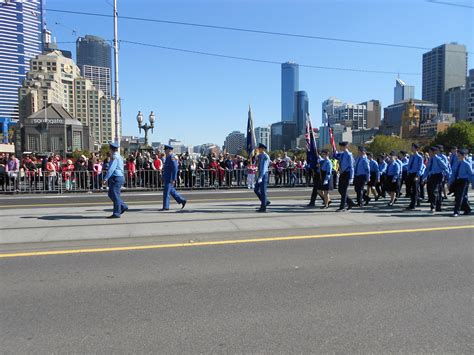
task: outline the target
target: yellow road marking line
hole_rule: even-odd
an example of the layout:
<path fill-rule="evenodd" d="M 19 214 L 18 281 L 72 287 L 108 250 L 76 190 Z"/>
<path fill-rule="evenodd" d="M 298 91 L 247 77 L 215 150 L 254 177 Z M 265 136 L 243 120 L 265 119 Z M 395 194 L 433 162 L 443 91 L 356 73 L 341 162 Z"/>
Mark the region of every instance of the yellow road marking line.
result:
<path fill-rule="evenodd" d="M 23 252 L 4 254 L 0 254 L 0 258 L 26 257 L 33 256 L 61 255 L 68 254 L 92 253 L 143 250 L 187 247 L 225 245 L 269 242 L 276 241 L 287 241 L 326 238 L 379 235 L 390 234 L 412 233 L 455 230 L 468 229 L 473 229 L 474 225 L 466 225 L 462 226 L 455 226 L 411 229 L 390 230 L 378 231 L 354 232 L 345 233 L 327 234 L 303 236 L 269 237 L 263 238 L 228 240 L 201 242 L 193 242 L 168 244 L 146 245 L 115 247 L 94 248 L 84 249 L 57 250 L 29 252 Z"/>
<path fill-rule="evenodd" d="M 33 204 L 11 205 L 4 205 L 0 206 L 0 207 L 5 209 L 36 207 L 57 207 L 72 206 L 105 205 L 109 205 L 112 203 L 109 201 L 105 201 L 103 202 L 86 202 L 64 203 L 55 203 Z M 257 197 L 243 197 L 241 198 L 229 198 L 195 199 L 190 199 L 189 202 L 206 202 L 239 201 L 258 201 Z M 129 205 L 146 204 L 152 204 L 161 203 L 163 200 L 143 201 L 135 201 L 127 202 L 125 196 L 125 200 Z M 273 199 L 286 199 L 305 198 L 309 198 L 306 194 L 305 196 L 269 196 Z"/>

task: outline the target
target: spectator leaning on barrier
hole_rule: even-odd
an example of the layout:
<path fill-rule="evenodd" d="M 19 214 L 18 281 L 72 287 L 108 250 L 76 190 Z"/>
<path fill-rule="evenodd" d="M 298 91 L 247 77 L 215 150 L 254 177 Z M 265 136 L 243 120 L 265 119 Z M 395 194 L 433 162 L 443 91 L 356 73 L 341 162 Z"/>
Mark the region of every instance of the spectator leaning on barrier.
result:
<path fill-rule="evenodd" d="M 13 188 L 16 192 L 19 188 L 19 175 L 20 163 L 19 161 L 13 153 L 9 153 L 9 158 L 6 165 L 6 170 L 8 178 L 9 183 L 11 183 Z"/>

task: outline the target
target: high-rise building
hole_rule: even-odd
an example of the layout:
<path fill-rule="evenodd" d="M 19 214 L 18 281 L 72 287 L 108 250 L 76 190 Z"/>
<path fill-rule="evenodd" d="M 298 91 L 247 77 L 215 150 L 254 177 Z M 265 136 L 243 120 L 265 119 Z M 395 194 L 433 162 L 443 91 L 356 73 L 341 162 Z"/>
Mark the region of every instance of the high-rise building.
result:
<path fill-rule="evenodd" d="M 295 122 L 278 122 L 271 125 L 271 149 L 274 150 L 284 150 L 284 151 L 296 148 L 296 140 L 297 136 L 296 131 L 297 127 Z"/>
<path fill-rule="evenodd" d="M 77 64 L 79 67 L 83 76 L 91 81 L 97 89 L 102 90 L 109 99 L 112 95 L 111 64 L 111 45 L 103 39 L 99 37 L 90 35 L 86 35 L 85 37 L 79 37 L 76 42 L 77 56 Z"/>
<path fill-rule="evenodd" d="M 381 104 L 379 100 L 371 100 L 358 104 L 366 107 L 365 116 L 365 127 L 359 128 L 362 129 L 369 129 L 376 128 L 380 127 L 381 123 L 381 116 L 382 108 Z"/>
<path fill-rule="evenodd" d="M 341 124 L 335 124 L 331 126 L 333 133 L 334 138 L 336 145 L 340 142 L 345 141 L 352 143 L 352 129 Z M 330 138 L 329 127 L 326 125 L 320 127 L 319 132 L 319 138 L 317 141 L 319 149 L 324 149 L 330 145 Z"/>
<path fill-rule="evenodd" d="M 76 42 L 76 53 L 77 57 L 76 59 L 78 67 L 82 70 L 83 65 L 89 65 L 93 66 L 111 68 L 111 45 L 107 41 L 100 37 L 91 35 L 87 35 L 84 37 L 79 37 Z"/>
<path fill-rule="evenodd" d="M 306 123 L 307 117 L 309 113 L 309 103 L 308 96 L 306 91 L 296 91 L 295 94 L 295 115 L 297 127 L 297 136 L 302 135 L 306 133 Z"/>
<path fill-rule="evenodd" d="M 451 113 L 455 117 L 456 121 L 465 120 L 467 119 L 467 104 L 466 97 L 467 91 L 465 86 L 459 86 L 452 88 L 448 89 L 445 93 L 445 113 Z"/>
<path fill-rule="evenodd" d="M 470 69 L 469 74 L 466 81 L 466 100 L 467 120 L 471 122 L 474 122 L 474 69 Z"/>
<path fill-rule="evenodd" d="M 322 121 L 323 125 L 327 125 L 328 121 L 333 122 L 331 121 L 334 115 L 335 111 L 335 109 L 343 105 L 344 103 L 340 100 L 334 97 L 330 97 L 329 99 L 325 100 L 322 104 Z"/>
<path fill-rule="evenodd" d="M 25 118 L 45 107 L 50 103 L 59 104 L 73 116 L 89 127 L 96 145 L 101 145 L 113 141 L 115 134 L 115 107 L 113 99 L 109 99 L 88 80 L 80 75 L 80 70 L 71 59 L 64 57 L 60 51 L 55 51 L 37 56 L 30 61 L 30 68 L 19 91 L 20 120 Z"/>
<path fill-rule="evenodd" d="M 413 99 L 415 96 L 415 87 L 410 85 L 408 85 L 403 81 L 401 79 L 397 79 L 396 84 L 394 88 L 394 103 L 396 103 L 405 100 Z"/>
<path fill-rule="evenodd" d="M 242 154 L 242 152 L 245 148 L 246 144 L 246 139 L 245 134 L 238 131 L 234 131 L 228 135 L 225 140 L 224 144 L 224 148 L 228 154 Z"/>
<path fill-rule="evenodd" d="M 384 108 L 384 117 L 382 125 L 382 133 L 386 135 L 399 135 L 402 124 L 402 117 L 408 106 L 409 100 L 405 100 L 389 106 Z M 416 99 L 411 100 L 420 113 L 420 123 L 430 119 L 438 114 L 438 106 L 431 102 Z"/>
<path fill-rule="evenodd" d="M 102 67 L 87 65 L 83 65 L 81 71 L 83 76 L 92 82 L 95 87 L 100 90 L 104 92 L 105 96 L 109 98 L 112 96 L 111 81 L 111 69 L 106 67 Z"/>
<path fill-rule="evenodd" d="M 4 117 L 15 120 L 19 119 L 18 98 L 18 90 L 28 70 L 31 58 L 42 52 L 43 47 L 42 40 L 42 0 L 19 0 L 15 1 L 9 0 L 5 0 L 0 3 L 0 117 Z"/>
<path fill-rule="evenodd" d="M 366 119 L 367 115 L 367 107 L 364 105 L 358 105 L 347 103 L 345 103 L 341 106 L 335 108 L 333 117 L 329 121 L 332 126 L 337 123 L 342 124 L 355 130 L 360 129 L 367 128 L 367 123 Z"/>
<path fill-rule="evenodd" d="M 263 144 L 268 147 L 266 148 L 271 151 L 271 132 L 270 127 L 256 127 L 255 130 L 256 144 Z"/>
<path fill-rule="evenodd" d="M 286 62 L 281 65 L 281 115 L 282 113 L 281 122 L 295 122 L 296 119 L 295 114 L 295 94 L 299 89 L 299 68 L 298 64 L 291 62 Z"/>
<path fill-rule="evenodd" d="M 423 55 L 422 86 L 422 99 L 428 101 L 432 102 L 438 105 L 438 109 L 445 111 L 445 92 L 451 88 L 465 85 L 467 69 L 467 54 L 465 46 L 453 42 L 448 44 L 444 44 L 431 50 Z"/>

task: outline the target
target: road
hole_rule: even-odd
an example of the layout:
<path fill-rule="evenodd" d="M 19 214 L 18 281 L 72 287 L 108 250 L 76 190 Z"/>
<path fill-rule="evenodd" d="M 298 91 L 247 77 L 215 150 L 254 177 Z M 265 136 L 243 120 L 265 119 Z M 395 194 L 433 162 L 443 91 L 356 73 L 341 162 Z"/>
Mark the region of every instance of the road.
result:
<path fill-rule="evenodd" d="M 319 238 L 220 245 L 208 245 L 145 250 L 108 251 L 63 255 L 0 258 L 1 345 L 4 353 L 320 353 L 380 353 L 385 352 L 424 353 L 472 353 L 473 229 L 465 229 Z"/>
<path fill-rule="evenodd" d="M 2 197 L 0 207 L 0 345 L 3 353 L 303 353 L 472 353 L 474 216 L 449 217 L 450 211 L 430 216 L 425 205 L 415 211 L 404 211 L 406 200 L 402 198 L 396 207 L 387 207 L 384 200 L 347 213 L 305 208 L 309 189 L 273 189 L 270 193 L 272 204 L 267 215 L 255 214 L 256 198 L 248 191 L 188 192 L 189 204 L 184 211 L 175 206 L 171 212 L 159 213 L 160 199 L 156 194 L 125 194 L 131 208 L 120 220 L 106 220 L 111 204 L 101 195 L 68 196 Z"/>

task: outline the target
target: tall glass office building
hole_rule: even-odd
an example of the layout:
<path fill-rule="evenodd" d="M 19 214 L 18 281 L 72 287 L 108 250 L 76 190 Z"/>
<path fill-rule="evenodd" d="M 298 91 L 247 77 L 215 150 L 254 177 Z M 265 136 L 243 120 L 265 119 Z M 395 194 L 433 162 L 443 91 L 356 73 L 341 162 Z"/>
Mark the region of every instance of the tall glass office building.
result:
<path fill-rule="evenodd" d="M 42 0 L 3 0 L 0 4 L 0 117 L 10 118 L 15 121 L 19 118 L 18 101 L 18 90 L 29 68 L 30 59 L 41 53 L 43 48 L 42 37 Z"/>
<path fill-rule="evenodd" d="M 296 122 L 295 111 L 295 94 L 299 89 L 299 68 L 298 64 L 290 62 L 281 64 L 281 104 L 282 122 Z"/>
<path fill-rule="evenodd" d="M 297 128 L 297 135 L 301 135 L 306 133 L 306 120 L 309 113 L 309 103 L 308 96 L 306 91 L 297 91 L 295 94 L 295 113 Z"/>
<path fill-rule="evenodd" d="M 80 69 L 83 76 L 92 81 L 92 82 L 96 88 L 102 90 L 108 99 L 112 96 L 111 77 L 111 46 L 105 39 L 91 35 L 87 35 L 84 37 L 79 37 L 76 42 L 77 55 L 76 60 L 77 64 Z"/>

